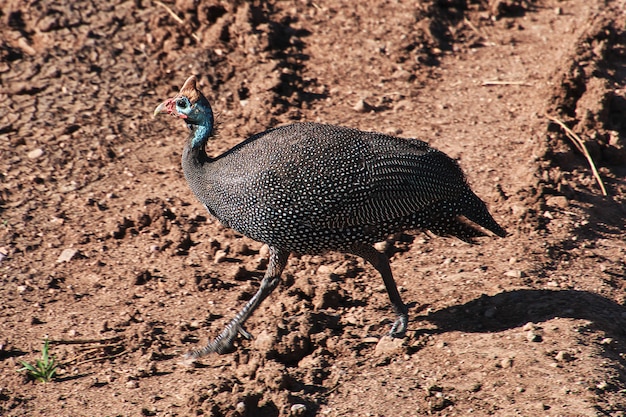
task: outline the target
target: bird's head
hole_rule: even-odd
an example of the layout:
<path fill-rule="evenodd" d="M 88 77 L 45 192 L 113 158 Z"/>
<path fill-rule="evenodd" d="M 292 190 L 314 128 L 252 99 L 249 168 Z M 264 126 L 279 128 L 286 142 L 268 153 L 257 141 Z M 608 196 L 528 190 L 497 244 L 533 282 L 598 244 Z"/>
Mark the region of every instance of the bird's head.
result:
<path fill-rule="evenodd" d="M 203 126 L 213 130 L 213 113 L 210 105 L 208 101 L 198 89 L 196 77 L 192 75 L 185 82 L 179 93 L 175 96 L 164 101 L 155 108 L 154 115 L 166 113 L 182 119 L 189 125 Z"/>

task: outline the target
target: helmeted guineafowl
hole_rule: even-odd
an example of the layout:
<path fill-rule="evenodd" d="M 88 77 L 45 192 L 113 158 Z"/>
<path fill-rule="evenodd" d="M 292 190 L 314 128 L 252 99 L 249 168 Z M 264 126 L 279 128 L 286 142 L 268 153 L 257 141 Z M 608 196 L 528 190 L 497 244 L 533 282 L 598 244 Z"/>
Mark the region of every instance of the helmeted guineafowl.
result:
<path fill-rule="evenodd" d="M 391 329 L 391 336 L 403 336 L 407 326 L 407 309 L 399 294 L 386 256 L 374 249 L 373 244 L 395 233 L 410 230 L 429 230 L 437 235 L 454 236 L 469 242 L 488 231 L 503 237 L 507 234 L 494 220 L 483 203 L 470 189 L 458 163 L 421 140 L 399 138 L 382 134 L 317 123 L 299 123 L 276 128 L 254 135 L 216 158 L 208 157 L 204 147 L 214 135 L 214 119 L 210 104 L 197 87 L 196 77 L 189 77 L 177 96 L 162 102 L 153 114 L 168 113 L 184 120 L 190 131 L 182 156 L 184 174 L 192 190 L 208 211 L 225 225 L 244 235 L 269 246 L 269 264 L 258 291 L 219 335 L 205 347 L 187 354 L 187 358 L 196 358 L 211 352 L 225 353 L 232 350 L 234 341 L 239 333 L 246 338 L 252 337 L 243 327 L 244 322 L 277 285 L 290 253 L 311 254 L 338 251 L 361 256 L 381 274 L 397 318 Z"/>

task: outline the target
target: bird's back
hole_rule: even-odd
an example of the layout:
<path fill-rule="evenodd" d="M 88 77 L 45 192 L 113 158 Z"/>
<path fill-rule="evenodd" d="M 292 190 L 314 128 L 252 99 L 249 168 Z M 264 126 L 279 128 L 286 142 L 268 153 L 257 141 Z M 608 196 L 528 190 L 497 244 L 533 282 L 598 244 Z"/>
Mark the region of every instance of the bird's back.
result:
<path fill-rule="evenodd" d="M 470 189 L 457 163 L 441 152 L 429 147 L 425 142 L 334 126 L 303 122 L 273 129 L 251 137 L 205 166 L 205 172 L 189 182 L 198 197 L 219 220 L 253 239 L 296 252 L 307 253 L 346 249 L 354 243 L 372 243 L 386 238 L 389 234 L 410 229 L 429 229 L 441 235 L 454 235 L 466 240 L 485 233 L 458 218 L 462 216 L 498 235 L 505 234 L 488 212 L 484 204 Z"/>

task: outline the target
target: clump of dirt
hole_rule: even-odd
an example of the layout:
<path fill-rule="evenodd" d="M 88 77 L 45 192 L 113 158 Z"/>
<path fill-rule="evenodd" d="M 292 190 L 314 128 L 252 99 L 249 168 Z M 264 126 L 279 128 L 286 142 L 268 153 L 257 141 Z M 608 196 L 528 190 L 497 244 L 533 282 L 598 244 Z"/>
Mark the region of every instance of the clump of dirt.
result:
<path fill-rule="evenodd" d="M 547 111 L 568 124 L 571 129 L 583 139 L 584 143 L 594 162 L 600 166 L 605 166 L 610 170 L 617 169 L 619 175 L 623 175 L 620 169 L 626 162 L 626 145 L 623 139 L 626 135 L 626 126 L 623 121 L 626 120 L 626 91 L 623 87 L 626 77 L 622 68 L 626 58 L 626 31 L 610 15 L 593 21 L 578 40 L 574 49 L 563 64 L 564 69 L 555 79 L 553 96 Z M 576 146 L 572 144 L 572 150 L 558 156 L 558 161 L 568 169 L 572 168 L 574 150 Z M 559 128 L 555 125 L 552 130 L 559 133 Z"/>

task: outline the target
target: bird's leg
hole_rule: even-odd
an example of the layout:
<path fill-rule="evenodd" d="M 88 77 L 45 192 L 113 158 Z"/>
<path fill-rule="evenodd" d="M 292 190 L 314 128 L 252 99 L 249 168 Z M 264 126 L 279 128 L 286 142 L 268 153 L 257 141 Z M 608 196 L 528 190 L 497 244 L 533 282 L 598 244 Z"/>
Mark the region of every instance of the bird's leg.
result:
<path fill-rule="evenodd" d="M 395 337 L 403 337 L 406 332 L 408 321 L 408 310 L 406 306 L 403 302 L 399 293 L 390 268 L 388 257 L 371 246 L 364 244 L 358 244 L 352 248 L 351 253 L 361 257 L 371 264 L 382 276 L 387 292 L 397 318 L 392 327 L 390 332 L 390 336 Z"/>
<path fill-rule="evenodd" d="M 244 323 L 252 314 L 260 304 L 276 287 L 280 281 L 281 274 L 286 265 L 290 253 L 276 248 L 270 247 L 270 251 L 268 267 L 259 289 L 255 294 L 245 305 L 242 309 L 218 336 L 204 347 L 190 352 L 185 355 L 185 359 L 192 360 L 214 352 L 220 354 L 227 353 L 233 350 L 233 344 L 238 334 L 242 334 L 243 338 L 250 339 L 253 337 L 242 327 Z"/>

